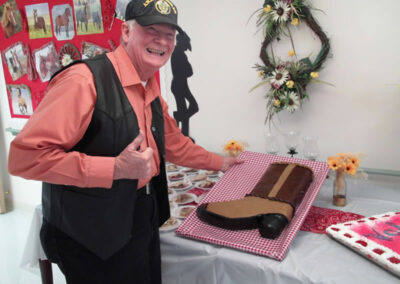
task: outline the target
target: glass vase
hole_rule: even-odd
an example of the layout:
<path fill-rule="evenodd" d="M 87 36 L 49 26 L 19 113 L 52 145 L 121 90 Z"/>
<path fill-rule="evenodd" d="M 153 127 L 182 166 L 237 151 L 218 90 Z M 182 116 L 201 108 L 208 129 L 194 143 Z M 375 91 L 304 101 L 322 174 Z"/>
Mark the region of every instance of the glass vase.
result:
<path fill-rule="evenodd" d="M 337 206 L 341 206 L 341 207 L 346 205 L 346 201 L 347 185 L 345 177 L 345 173 L 343 169 L 338 169 L 336 172 L 336 176 L 333 185 L 333 205 Z"/>

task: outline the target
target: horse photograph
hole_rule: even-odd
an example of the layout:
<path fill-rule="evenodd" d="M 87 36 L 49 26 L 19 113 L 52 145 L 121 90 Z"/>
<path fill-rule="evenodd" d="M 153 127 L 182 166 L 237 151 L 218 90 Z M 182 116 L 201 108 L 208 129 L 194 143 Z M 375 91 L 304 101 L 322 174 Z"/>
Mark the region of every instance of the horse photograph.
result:
<path fill-rule="evenodd" d="M 13 80 L 16 80 L 27 73 L 27 64 L 28 60 L 27 56 L 24 51 L 24 46 L 22 42 L 18 42 L 13 45 L 9 47 L 3 52 L 3 56 L 4 60 L 5 61 L 8 68 L 10 74 Z"/>
<path fill-rule="evenodd" d="M 72 7 L 68 4 L 64 4 L 62 5 L 57 5 L 53 6 L 52 10 L 53 28 L 54 34 L 58 41 L 59 40 L 67 40 L 72 39 L 75 35 L 74 25 L 72 15 Z"/>
<path fill-rule="evenodd" d="M 11 0 L 4 3 L 4 4 L 0 6 L 0 12 L 1 26 L 5 35 L 6 39 L 12 36 L 22 30 L 21 17 L 15 0 Z"/>
<path fill-rule="evenodd" d="M 51 23 L 50 18 L 49 8 L 48 7 L 48 3 L 43 3 L 39 4 L 27 5 L 25 7 L 26 15 L 28 23 L 29 31 L 29 39 L 43 38 L 47 38 L 52 37 Z"/>
<path fill-rule="evenodd" d="M 41 81 L 44 82 L 48 81 L 55 72 L 60 69 L 60 66 L 55 46 L 53 42 L 49 42 L 43 46 L 33 52 L 33 55 L 35 63 L 35 67 Z"/>
<path fill-rule="evenodd" d="M 83 41 L 81 45 L 82 55 L 82 59 L 85 59 L 92 58 L 103 53 L 109 52 L 110 50 L 108 49 L 89 42 Z"/>
<path fill-rule="evenodd" d="M 74 0 L 73 2 L 74 6 L 77 36 L 78 35 L 95 34 L 104 32 L 103 27 L 103 21 L 102 16 L 101 5 L 100 0 Z"/>
<path fill-rule="evenodd" d="M 32 98 L 31 93 L 29 87 L 23 84 L 19 84 L 21 85 L 7 85 L 7 87 L 9 94 L 9 98 L 11 110 L 11 114 L 14 115 L 25 115 L 29 116 L 33 114 Z"/>

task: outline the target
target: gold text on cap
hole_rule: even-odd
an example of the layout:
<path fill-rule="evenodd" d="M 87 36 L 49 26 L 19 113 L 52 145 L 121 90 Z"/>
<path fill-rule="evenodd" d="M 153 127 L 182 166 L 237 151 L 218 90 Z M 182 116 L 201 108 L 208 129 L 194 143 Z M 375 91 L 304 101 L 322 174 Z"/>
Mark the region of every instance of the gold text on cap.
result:
<path fill-rule="evenodd" d="M 155 0 L 146 0 L 146 2 L 142 5 L 145 7 L 149 6 L 148 5 L 154 1 Z"/>

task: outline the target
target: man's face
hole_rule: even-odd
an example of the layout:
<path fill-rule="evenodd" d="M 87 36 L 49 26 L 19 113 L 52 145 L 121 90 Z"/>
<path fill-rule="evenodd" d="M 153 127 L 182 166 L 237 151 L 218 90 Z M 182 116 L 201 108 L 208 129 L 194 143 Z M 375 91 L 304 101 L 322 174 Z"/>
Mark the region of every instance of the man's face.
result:
<path fill-rule="evenodd" d="M 158 24 L 147 26 L 142 26 L 136 22 L 127 36 L 123 34 L 123 39 L 126 43 L 126 49 L 136 69 L 140 72 L 147 72 L 151 70 L 157 71 L 161 67 L 167 63 L 174 49 L 175 43 L 175 29 L 173 26 L 166 24 Z"/>

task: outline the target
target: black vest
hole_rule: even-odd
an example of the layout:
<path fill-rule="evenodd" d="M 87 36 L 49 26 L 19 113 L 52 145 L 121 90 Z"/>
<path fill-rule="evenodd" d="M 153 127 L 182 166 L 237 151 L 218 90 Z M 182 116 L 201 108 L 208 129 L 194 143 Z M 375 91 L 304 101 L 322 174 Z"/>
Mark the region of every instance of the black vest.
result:
<path fill-rule="evenodd" d="M 81 188 L 73 186 L 43 183 L 42 198 L 43 216 L 45 220 L 62 231 L 94 253 L 103 259 L 108 258 L 125 245 L 131 237 L 132 224 L 136 198 L 137 180 L 125 180 L 114 180 L 111 189 L 101 188 Z M 129 145 L 140 132 L 136 115 L 128 100 L 111 62 L 105 54 L 91 59 L 74 63 L 85 62 L 93 73 L 97 95 L 96 104 L 91 121 L 83 137 L 70 151 L 76 151 L 93 156 L 115 157 Z M 164 160 L 165 152 L 164 125 L 163 114 L 160 99 L 156 98 L 151 104 L 152 112 L 152 132 L 157 145 L 161 161 L 159 170 L 160 174 L 152 179 L 151 183 L 156 192 L 159 212 L 159 225 L 163 224 L 169 217 L 169 207 L 167 185 Z"/>

